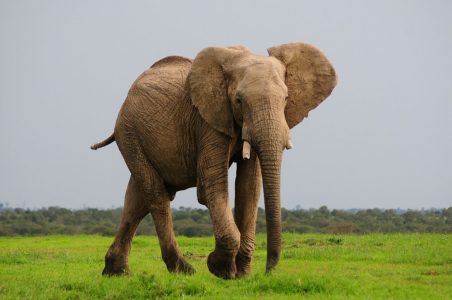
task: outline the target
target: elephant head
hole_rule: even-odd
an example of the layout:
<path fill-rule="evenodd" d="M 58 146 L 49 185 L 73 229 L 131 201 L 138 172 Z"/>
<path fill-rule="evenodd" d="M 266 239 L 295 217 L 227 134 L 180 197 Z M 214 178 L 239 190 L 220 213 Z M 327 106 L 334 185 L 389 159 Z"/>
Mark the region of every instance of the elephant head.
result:
<path fill-rule="evenodd" d="M 249 158 L 249 146 L 257 153 L 262 171 L 267 229 L 267 272 L 275 267 L 279 259 L 281 244 L 280 181 L 280 171 L 283 149 L 292 147 L 290 129 L 307 117 L 309 111 L 313 109 L 329 96 L 336 84 L 336 75 L 334 69 L 326 57 L 317 49 L 311 45 L 300 43 L 291 43 L 267 49 L 270 56 L 262 56 L 254 54 L 244 47 L 232 47 L 226 48 L 212 47 L 202 50 L 195 59 L 188 77 L 187 85 L 193 105 L 198 109 L 201 116 L 210 126 L 230 137 L 240 133 L 244 148 L 243 153 L 244 159 Z"/>

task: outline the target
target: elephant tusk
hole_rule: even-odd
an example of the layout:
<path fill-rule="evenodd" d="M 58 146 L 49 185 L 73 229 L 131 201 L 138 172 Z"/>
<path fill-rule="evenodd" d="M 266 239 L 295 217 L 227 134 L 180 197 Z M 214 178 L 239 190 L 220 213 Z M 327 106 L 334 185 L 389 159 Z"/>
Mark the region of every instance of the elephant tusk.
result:
<path fill-rule="evenodd" d="M 243 141 L 243 150 L 242 155 L 244 160 L 246 160 L 250 159 L 250 153 L 251 147 L 248 141 L 244 140 L 246 141 Z"/>
<path fill-rule="evenodd" d="M 286 145 L 286 149 L 290 150 L 291 149 L 294 147 L 291 140 L 289 138 Z"/>

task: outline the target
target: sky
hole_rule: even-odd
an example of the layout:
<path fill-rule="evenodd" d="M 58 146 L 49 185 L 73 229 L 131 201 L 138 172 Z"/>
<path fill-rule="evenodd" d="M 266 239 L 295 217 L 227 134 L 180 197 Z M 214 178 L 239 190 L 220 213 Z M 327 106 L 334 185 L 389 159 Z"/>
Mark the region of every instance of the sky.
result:
<path fill-rule="evenodd" d="M 256 53 L 265 54 L 268 47 L 290 42 L 307 42 L 320 48 L 332 62 L 339 76 L 338 84 L 331 96 L 292 131 L 294 149 L 285 152 L 282 170 L 282 207 L 317 208 L 324 205 L 330 208 L 439 208 L 452 206 L 452 22 L 450 1 L 222 1 L 113 1 L 23 0 L 0 2 L 0 202 L 13 207 L 37 208 L 51 206 L 74 208 L 90 207 L 105 208 L 122 206 L 129 173 L 115 143 L 94 153 L 88 146 L 105 138 L 112 132 L 119 109 L 136 77 L 157 60 L 169 55 L 180 55 L 192 58 L 206 46 L 244 45 Z M 171 206 L 202 207 L 197 203 L 196 190 L 192 188 L 177 194 Z M 229 188 L 233 187 L 235 168 L 231 167 Z"/>

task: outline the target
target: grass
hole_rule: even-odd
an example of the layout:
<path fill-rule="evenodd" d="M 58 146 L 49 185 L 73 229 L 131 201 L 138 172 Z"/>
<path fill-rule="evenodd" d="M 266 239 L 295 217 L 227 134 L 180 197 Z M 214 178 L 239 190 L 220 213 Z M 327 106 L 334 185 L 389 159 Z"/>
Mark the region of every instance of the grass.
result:
<path fill-rule="evenodd" d="M 140 236 L 135 237 L 129 262 L 132 276 L 105 278 L 100 275 L 104 264 L 103 257 L 113 238 L 91 235 L 69 236 L 21 237 L 0 237 L 0 299 L 161 299 L 165 298 L 188 299 L 286 299 L 294 298 L 319 299 L 452 299 L 452 235 L 434 234 L 375 234 L 359 236 L 349 235 L 339 236 L 316 234 L 284 234 L 283 252 L 279 266 L 271 275 L 264 274 L 266 257 L 265 236 L 258 236 L 252 274 L 244 279 L 226 281 L 215 277 L 207 271 L 206 256 L 213 248 L 213 238 L 195 238 L 177 237 L 182 250 L 198 272 L 192 276 L 169 274 L 162 260 L 156 237 Z"/>

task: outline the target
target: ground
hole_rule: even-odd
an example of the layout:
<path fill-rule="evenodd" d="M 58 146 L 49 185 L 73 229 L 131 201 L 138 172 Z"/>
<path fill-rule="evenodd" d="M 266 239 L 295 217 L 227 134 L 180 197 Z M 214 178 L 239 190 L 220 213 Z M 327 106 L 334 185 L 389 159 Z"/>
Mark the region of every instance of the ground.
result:
<path fill-rule="evenodd" d="M 153 236 L 135 236 L 129 261 L 132 274 L 127 277 L 102 277 L 103 257 L 113 237 L 91 236 L 0 237 L 0 299 L 156 299 L 160 298 L 207 299 L 288 299 L 292 298 L 321 299 L 452 299 L 452 235 L 438 234 L 385 234 L 357 235 L 283 234 L 283 251 L 280 263 L 275 271 L 269 275 L 264 274 L 266 257 L 265 236 L 259 235 L 251 275 L 243 279 L 226 281 L 215 277 L 207 271 L 206 256 L 214 247 L 213 238 L 194 238 L 178 237 L 178 241 L 184 254 L 197 270 L 197 274 L 190 276 L 169 274 L 161 258 L 157 238 Z"/>

